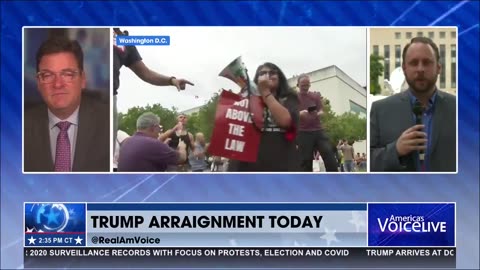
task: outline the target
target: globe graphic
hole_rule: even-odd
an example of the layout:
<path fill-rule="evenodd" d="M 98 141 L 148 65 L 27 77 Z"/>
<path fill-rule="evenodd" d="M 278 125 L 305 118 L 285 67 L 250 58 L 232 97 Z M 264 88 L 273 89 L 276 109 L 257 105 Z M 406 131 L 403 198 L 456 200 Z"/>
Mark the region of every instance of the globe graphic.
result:
<path fill-rule="evenodd" d="M 39 232 L 62 232 L 66 226 L 68 222 L 69 218 L 69 214 L 67 208 L 62 204 L 42 204 L 38 206 L 35 217 L 35 226 Z"/>

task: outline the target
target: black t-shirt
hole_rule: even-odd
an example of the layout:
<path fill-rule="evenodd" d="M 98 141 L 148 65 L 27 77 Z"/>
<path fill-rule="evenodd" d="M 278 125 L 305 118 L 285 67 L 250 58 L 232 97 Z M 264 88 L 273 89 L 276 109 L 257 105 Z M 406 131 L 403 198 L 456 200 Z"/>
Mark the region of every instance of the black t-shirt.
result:
<path fill-rule="evenodd" d="M 229 163 L 229 171 L 287 171 L 301 171 L 300 164 L 301 159 L 296 146 L 296 140 L 288 141 L 285 135 L 287 130 L 278 127 L 273 118 L 269 109 L 265 107 L 264 112 L 264 129 L 261 136 L 257 159 L 254 163 L 231 160 Z M 283 98 L 278 98 L 279 101 L 289 112 L 293 122 L 292 124 L 295 129 L 298 129 L 299 116 L 298 106 L 299 102 L 297 96 L 293 93 Z"/>
<path fill-rule="evenodd" d="M 187 131 L 187 134 L 181 135 L 179 137 L 175 131 L 169 138 L 172 139 L 167 143 L 169 144 L 167 145 L 176 150 L 181 139 L 187 146 L 187 148 L 185 149 L 187 153 L 187 159 L 185 160 L 185 164 L 189 163 L 188 158 L 190 155 L 192 143 L 190 140 L 190 135 L 191 133 Z"/>
<path fill-rule="evenodd" d="M 187 158 L 189 154 L 192 142 L 191 142 L 189 134 L 191 133 L 187 132 L 186 134 L 178 136 L 174 131 L 171 136 L 169 138 L 171 139 L 168 143 L 169 146 L 174 149 L 178 149 L 177 148 L 181 139 L 186 145 Z"/>
<path fill-rule="evenodd" d="M 117 95 L 117 91 L 119 87 L 120 83 L 119 79 L 121 67 L 124 65 L 128 67 L 138 61 L 141 61 L 142 59 L 138 51 L 135 46 L 124 46 L 122 47 L 114 46 L 113 52 L 114 78 L 114 95 Z"/>

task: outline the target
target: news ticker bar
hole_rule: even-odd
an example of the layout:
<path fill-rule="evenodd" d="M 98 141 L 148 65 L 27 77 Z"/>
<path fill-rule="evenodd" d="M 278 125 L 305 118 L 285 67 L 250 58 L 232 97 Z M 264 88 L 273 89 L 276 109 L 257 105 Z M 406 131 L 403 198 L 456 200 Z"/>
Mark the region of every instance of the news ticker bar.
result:
<path fill-rule="evenodd" d="M 340 248 L 307 247 L 283 248 L 251 247 L 179 248 L 173 248 L 24 248 L 24 268 L 31 268 L 101 268 L 105 267 L 113 268 L 242 268 L 361 268 L 456 268 L 456 248 L 360 248 L 356 247 Z"/>
<path fill-rule="evenodd" d="M 177 247 L 258 246 L 292 247 L 300 246 L 348 247 L 355 246 L 361 247 L 374 246 L 410 247 L 455 246 L 455 203 L 301 203 L 297 204 L 275 203 L 152 203 L 25 203 L 25 247 L 144 247 L 173 246 Z"/>

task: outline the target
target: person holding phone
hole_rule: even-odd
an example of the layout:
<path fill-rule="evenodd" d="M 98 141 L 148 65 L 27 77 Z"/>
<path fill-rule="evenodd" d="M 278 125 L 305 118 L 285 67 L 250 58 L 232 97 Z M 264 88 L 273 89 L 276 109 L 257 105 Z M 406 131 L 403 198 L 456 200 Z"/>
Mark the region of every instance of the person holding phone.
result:
<path fill-rule="evenodd" d="M 170 146 L 171 148 L 176 149 L 180 141 L 183 141 L 186 145 L 187 156 L 189 156 L 193 149 L 195 149 L 194 142 L 194 138 L 192 134 L 186 128 L 188 119 L 186 114 L 181 113 L 177 117 L 178 122 L 173 128 L 166 131 L 159 136 L 160 141 L 164 142 Z M 188 159 L 185 162 L 174 167 L 170 167 L 168 171 L 184 171 L 182 172 L 188 171 L 190 166 Z"/>
<path fill-rule="evenodd" d="M 302 160 L 302 169 L 307 172 L 313 172 L 313 156 L 314 152 L 319 151 L 325 165 L 326 171 L 338 171 L 338 166 L 328 138 L 323 129 L 320 118 L 323 112 L 322 96 L 317 92 L 309 91 L 310 87 L 310 79 L 308 75 L 303 74 L 298 77 L 297 82 L 297 86 L 300 90 L 298 97 L 300 102 L 299 107 L 299 112 L 300 118 L 298 140 L 299 148 Z"/>

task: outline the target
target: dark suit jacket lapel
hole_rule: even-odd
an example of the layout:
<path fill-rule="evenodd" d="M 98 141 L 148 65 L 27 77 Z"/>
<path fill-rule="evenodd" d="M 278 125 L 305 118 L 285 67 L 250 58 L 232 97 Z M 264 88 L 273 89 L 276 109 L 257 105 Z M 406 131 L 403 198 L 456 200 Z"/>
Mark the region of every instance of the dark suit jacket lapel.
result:
<path fill-rule="evenodd" d="M 398 123 L 390 123 L 393 125 L 398 125 L 400 126 L 402 131 L 404 131 L 414 125 L 412 110 L 412 106 L 410 100 L 407 90 L 407 91 L 402 92 L 400 95 L 400 105 L 395 113 L 402 116 L 398 118 L 402 121 Z"/>
<path fill-rule="evenodd" d="M 445 119 L 444 115 L 445 109 L 443 108 L 445 104 L 444 96 L 442 92 L 438 90 L 437 91 L 437 95 L 435 101 L 434 108 L 434 112 L 432 117 L 432 121 L 431 132 L 432 132 L 429 152 L 430 156 L 434 151 L 439 139 L 439 134 L 441 134 L 442 130 L 442 128 L 446 125 L 442 125 L 442 121 Z"/>
<path fill-rule="evenodd" d="M 42 106 L 34 112 L 38 115 L 32 115 L 33 119 L 31 119 L 31 126 L 32 130 L 27 130 L 24 132 L 29 133 L 28 138 L 26 143 L 30 144 L 30 153 L 25 153 L 25 155 L 33 155 L 25 159 L 32 159 L 33 157 L 35 165 L 33 171 L 54 171 L 54 163 L 52 159 L 50 144 L 50 131 L 47 108 Z"/>
<path fill-rule="evenodd" d="M 409 90 L 400 93 L 400 102 L 399 106 L 396 111 L 401 117 L 397 118 L 401 121 L 398 123 L 390 123 L 393 125 L 399 125 L 402 132 L 411 127 L 415 124 L 412 111 L 412 106 L 410 101 L 410 97 L 408 92 Z M 414 153 L 412 153 L 402 158 L 403 162 L 402 163 L 407 166 L 408 171 L 416 171 L 416 166 L 415 162 Z"/>
<path fill-rule="evenodd" d="M 89 142 L 92 141 L 95 133 L 94 121 L 91 121 L 95 116 L 91 114 L 88 104 L 89 99 L 83 96 L 79 110 L 79 115 L 77 137 L 74 159 L 72 169 L 74 171 L 85 171 L 82 169 L 89 160 L 89 154 L 96 154 L 88 152 L 89 148 Z"/>

